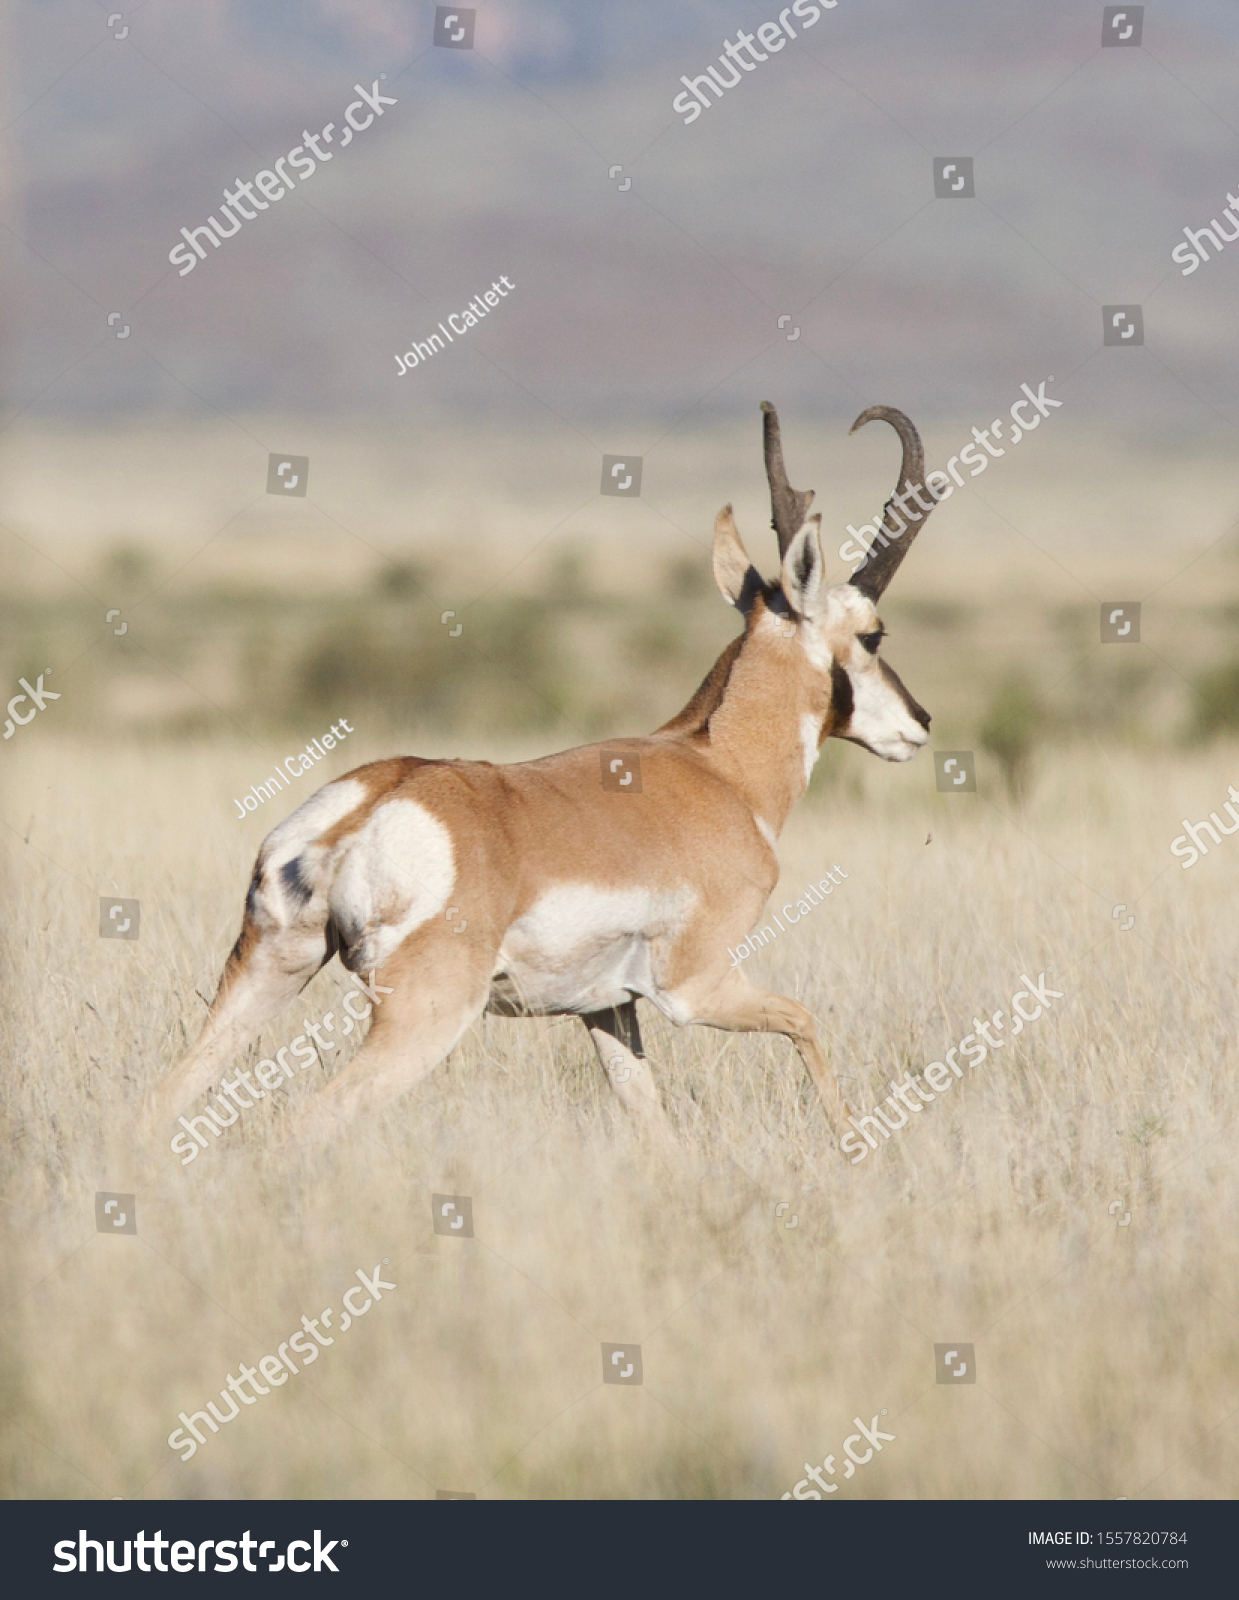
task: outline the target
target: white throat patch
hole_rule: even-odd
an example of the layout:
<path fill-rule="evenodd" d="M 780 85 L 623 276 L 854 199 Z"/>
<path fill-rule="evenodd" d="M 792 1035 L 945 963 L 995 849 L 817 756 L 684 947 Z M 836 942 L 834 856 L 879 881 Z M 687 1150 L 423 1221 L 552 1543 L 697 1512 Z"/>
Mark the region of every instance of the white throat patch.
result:
<path fill-rule="evenodd" d="M 809 784 L 813 770 L 820 752 L 820 737 L 823 719 L 810 713 L 802 713 L 800 720 L 800 730 L 804 763 L 804 775 L 806 786 Z"/>

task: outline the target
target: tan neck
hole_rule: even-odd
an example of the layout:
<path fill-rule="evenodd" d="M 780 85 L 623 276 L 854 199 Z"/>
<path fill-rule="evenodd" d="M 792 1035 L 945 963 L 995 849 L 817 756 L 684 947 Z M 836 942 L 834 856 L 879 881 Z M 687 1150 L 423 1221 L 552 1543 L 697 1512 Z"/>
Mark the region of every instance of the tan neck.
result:
<path fill-rule="evenodd" d="M 692 738 L 697 748 L 743 797 L 754 813 L 778 833 L 807 788 L 801 718 L 806 715 L 829 716 L 829 699 L 815 705 L 797 641 L 756 634 L 753 626 L 727 649 L 688 706 L 659 732 L 678 733 Z"/>

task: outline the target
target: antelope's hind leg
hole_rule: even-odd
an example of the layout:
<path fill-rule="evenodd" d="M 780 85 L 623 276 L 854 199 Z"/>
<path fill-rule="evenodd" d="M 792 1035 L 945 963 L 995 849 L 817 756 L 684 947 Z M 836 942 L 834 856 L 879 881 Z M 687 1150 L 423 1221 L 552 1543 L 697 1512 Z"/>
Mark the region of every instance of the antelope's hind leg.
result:
<path fill-rule="evenodd" d="M 630 999 L 617 1007 L 582 1015 L 582 1021 L 589 1033 L 608 1081 L 624 1108 L 643 1131 L 661 1145 L 673 1146 L 675 1142 L 670 1123 L 665 1112 L 650 1068 L 643 1051 L 635 1003 Z"/>
<path fill-rule="evenodd" d="M 335 952 L 334 939 L 325 918 L 309 924 L 261 927 L 250 899 L 241 933 L 227 960 L 202 1033 L 186 1055 L 148 1095 L 142 1124 L 147 1138 L 157 1137 L 174 1117 L 198 1099 L 208 1086 L 218 1081 L 237 1054 L 247 1046 L 262 1027 L 293 1001 Z"/>
<path fill-rule="evenodd" d="M 418 930 L 376 974 L 376 988 L 390 988 L 373 1010 L 369 1034 L 358 1053 L 309 1103 L 293 1134 L 317 1144 L 342 1132 L 349 1121 L 379 1109 L 410 1090 L 447 1056 L 472 1022 L 482 1013 L 489 997 L 494 951 L 468 936 L 457 938 L 439 922 L 434 928 Z"/>

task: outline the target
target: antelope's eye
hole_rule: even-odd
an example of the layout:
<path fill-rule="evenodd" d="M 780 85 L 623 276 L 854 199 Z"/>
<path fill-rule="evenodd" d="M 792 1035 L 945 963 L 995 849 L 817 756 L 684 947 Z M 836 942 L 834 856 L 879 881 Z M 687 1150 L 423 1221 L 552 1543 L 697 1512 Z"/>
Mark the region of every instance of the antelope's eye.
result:
<path fill-rule="evenodd" d="M 882 629 L 871 633 L 857 635 L 859 641 L 868 653 L 875 654 L 884 635 Z"/>

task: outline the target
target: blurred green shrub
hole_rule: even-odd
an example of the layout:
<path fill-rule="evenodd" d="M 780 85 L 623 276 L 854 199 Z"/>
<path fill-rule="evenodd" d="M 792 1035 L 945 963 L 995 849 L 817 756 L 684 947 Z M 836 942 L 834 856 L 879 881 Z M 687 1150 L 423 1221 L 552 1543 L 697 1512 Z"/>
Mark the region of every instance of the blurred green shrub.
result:
<path fill-rule="evenodd" d="M 978 744 L 998 762 L 1009 799 L 1020 804 L 1026 796 L 1031 777 L 1033 755 L 1042 717 L 1040 706 L 1022 679 L 1014 678 L 1007 681 L 992 698 L 978 733 Z"/>
<path fill-rule="evenodd" d="M 1198 678 L 1193 685 L 1191 701 L 1192 718 L 1190 732 L 1197 740 L 1205 740 L 1239 731 L 1239 661 L 1235 661 Z"/>

